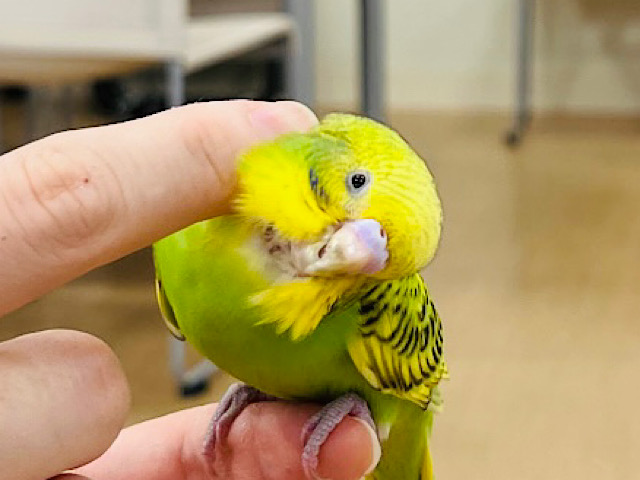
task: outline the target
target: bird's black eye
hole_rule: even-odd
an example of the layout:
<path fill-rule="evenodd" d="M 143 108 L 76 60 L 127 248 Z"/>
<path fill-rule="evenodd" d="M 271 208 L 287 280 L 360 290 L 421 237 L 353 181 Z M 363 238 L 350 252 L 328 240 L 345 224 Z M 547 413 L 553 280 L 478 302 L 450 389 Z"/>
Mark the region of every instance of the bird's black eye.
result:
<path fill-rule="evenodd" d="M 370 183 L 371 178 L 371 174 L 368 172 L 363 170 L 360 170 L 349 173 L 347 177 L 346 182 L 348 191 L 353 195 L 358 195 L 366 191 Z"/>
<path fill-rule="evenodd" d="M 352 175 L 351 180 L 351 184 L 354 189 L 359 189 L 365 185 L 367 180 L 367 176 L 361 173 L 359 173 L 357 174 Z"/>

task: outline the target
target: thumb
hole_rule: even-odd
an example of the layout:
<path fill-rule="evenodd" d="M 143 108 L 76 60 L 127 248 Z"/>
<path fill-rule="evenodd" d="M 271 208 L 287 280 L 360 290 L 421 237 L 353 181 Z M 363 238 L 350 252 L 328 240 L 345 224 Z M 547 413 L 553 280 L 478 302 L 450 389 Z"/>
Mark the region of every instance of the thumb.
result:
<path fill-rule="evenodd" d="M 233 423 L 229 435 L 229 450 L 225 459 L 231 474 L 224 478 L 245 478 L 289 480 L 306 479 L 301 460 L 304 446 L 301 437 L 304 425 L 321 408 L 317 405 L 282 402 L 263 402 L 249 405 Z M 343 480 L 357 480 L 371 472 L 380 459 L 381 452 L 376 433 L 365 422 L 347 415 L 336 427 L 319 450 L 317 474 L 320 479 Z"/>
<path fill-rule="evenodd" d="M 0 303 L 0 315 L 93 268 L 125 255 L 191 223 L 228 211 L 230 197 L 235 187 L 235 160 L 239 153 L 256 143 L 286 132 L 307 130 L 318 121 L 311 111 L 296 102 L 275 102 L 228 101 L 201 103 L 173 109 L 139 120 L 113 125 L 60 133 L 0 156 L 0 252 L 4 260 L 0 275 L 0 292 L 9 292 Z"/>

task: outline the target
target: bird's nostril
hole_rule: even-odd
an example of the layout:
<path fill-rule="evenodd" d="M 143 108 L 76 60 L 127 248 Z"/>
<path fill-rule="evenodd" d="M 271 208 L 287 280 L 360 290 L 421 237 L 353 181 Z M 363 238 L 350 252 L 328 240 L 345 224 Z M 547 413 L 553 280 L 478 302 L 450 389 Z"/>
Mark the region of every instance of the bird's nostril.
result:
<path fill-rule="evenodd" d="M 321 258 L 323 257 L 326 252 L 327 246 L 326 244 L 322 246 L 318 252 L 318 257 Z"/>
<path fill-rule="evenodd" d="M 386 237 L 386 233 L 385 233 L 384 229 L 381 228 L 380 231 L 380 235 L 383 239 L 384 238 Z"/>

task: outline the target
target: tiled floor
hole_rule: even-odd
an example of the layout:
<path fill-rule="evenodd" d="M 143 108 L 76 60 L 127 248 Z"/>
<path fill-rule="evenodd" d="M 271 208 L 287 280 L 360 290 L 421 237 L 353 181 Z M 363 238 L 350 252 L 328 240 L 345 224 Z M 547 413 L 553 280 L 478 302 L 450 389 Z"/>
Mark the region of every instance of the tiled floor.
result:
<path fill-rule="evenodd" d="M 445 208 L 445 229 L 441 250 L 425 275 L 445 324 L 446 352 L 452 377 L 445 386 L 445 410 L 437 420 L 433 440 L 433 454 L 439 479 L 537 480 L 544 479 L 617 480 L 636 479 L 640 468 L 640 416 L 636 408 L 640 401 L 640 239 L 640 121 L 634 120 L 590 119 L 545 119 L 537 121 L 521 149 L 511 153 L 498 141 L 507 120 L 498 116 L 398 114 L 391 121 L 428 161 L 436 177 Z M 131 422 L 218 396 L 230 380 L 219 375 L 210 395 L 189 402 L 176 400 L 168 372 L 166 356 L 167 337 L 155 306 L 149 253 L 144 251 L 91 274 L 5 318 L 0 325 L 0 340 L 31 330 L 66 326 L 90 331 L 107 340 L 121 358 L 135 392 Z"/>

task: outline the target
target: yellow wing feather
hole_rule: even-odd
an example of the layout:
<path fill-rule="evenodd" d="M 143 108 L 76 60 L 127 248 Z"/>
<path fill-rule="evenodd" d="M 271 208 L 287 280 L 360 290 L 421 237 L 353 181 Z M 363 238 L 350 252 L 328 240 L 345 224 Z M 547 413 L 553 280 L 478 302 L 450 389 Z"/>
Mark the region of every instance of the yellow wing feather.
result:
<path fill-rule="evenodd" d="M 441 322 L 421 277 L 417 273 L 401 279 L 377 283 L 359 299 L 359 312 L 360 324 L 359 332 L 349 343 L 349 352 L 357 368 L 374 388 L 414 402 L 423 408 L 427 408 L 432 401 L 439 403 L 436 388 L 440 380 L 447 375 L 446 365 L 442 357 L 443 338 Z"/>
<path fill-rule="evenodd" d="M 162 317 L 167 328 L 173 336 L 179 340 L 184 341 L 185 338 L 180 329 L 174 314 L 173 309 L 164 291 L 160 278 L 156 276 L 155 282 L 156 296 L 161 314 Z"/>
<path fill-rule="evenodd" d="M 239 165 L 239 193 L 235 200 L 235 210 L 245 220 L 275 225 L 283 236 L 292 240 L 305 241 L 317 239 L 327 227 L 344 218 L 344 212 L 336 206 L 320 205 L 310 184 L 310 169 L 307 157 L 311 141 L 321 142 L 329 148 L 335 148 L 335 144 L 310 135 L 290 134 L 280 139 L 276 142 L 263 144 L 253 148 L 243 156 Z"/>

